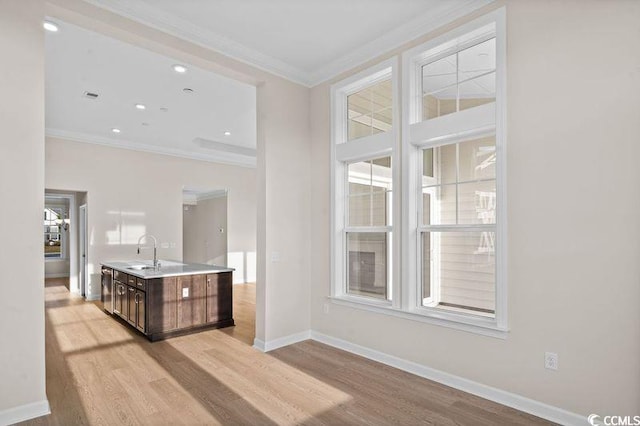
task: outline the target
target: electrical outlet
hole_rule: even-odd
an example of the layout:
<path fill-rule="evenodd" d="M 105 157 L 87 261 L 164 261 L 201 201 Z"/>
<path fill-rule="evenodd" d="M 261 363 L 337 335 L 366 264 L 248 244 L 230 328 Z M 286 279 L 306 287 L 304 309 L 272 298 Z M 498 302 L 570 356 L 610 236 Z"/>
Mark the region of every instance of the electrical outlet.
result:
<path fill-rule="evenodd" d="M 329 305 L 328 303 L 324 303 L 323 308 L 323 310 L 324 314 L 328 314 L 329 312 Z"/>
<path fill-rule="evenodd" d="M 545 368 L 547 369 L 554 370 L 558 370 L 558 354 L 556 353 L 549 352 L 545 352 Z"/>
<path fill-rule="evenodd" d="M 188 298 L 189 296 L 189 287 L 185 287 L 187 288 L 182 288 L 182 297 L 184 298 Z"/>
<path fill-rule="evenodd" d="M 274 251 L 271 255 L 271 262 L 280 262 L 281 259 L 280 252 Z"/>

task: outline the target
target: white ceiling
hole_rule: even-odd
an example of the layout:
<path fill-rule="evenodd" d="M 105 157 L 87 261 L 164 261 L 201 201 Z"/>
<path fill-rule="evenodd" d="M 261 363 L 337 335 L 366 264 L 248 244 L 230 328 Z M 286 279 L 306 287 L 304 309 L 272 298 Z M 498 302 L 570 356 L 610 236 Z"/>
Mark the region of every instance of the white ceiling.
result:
<path fill-rule="evenodd" d="M 490 0 L 255 0 L 84 0 L 174 35 L 221 52 L 227 55 L 306 85 L 311 86 L 319 83 L 491 2 Z"/>
<path fill-rule="evenodd" d="M 187 64 L 189 71 L 185 74 L 177 74 L 172 70 L 175 60 L 64 22 L 58 22 L 60 29 L 57 33 L 46 32 L 46 134 L 73 140 L 220 162 L 250 166 L 256 165 L 256 91 L 254 87 Z M 491 2 L 491 0 L 158 0 L 84 0 L 166 32 L 212 49 L 294 81 L 310 86 L 319 83 Z M 85 91 L 99 93 L 95 101 L 82 96 Z M 134 107 L 138 102 L 147 106 L 143 112 Z M 191 88 L 195 93 L 185 94 L 183 88 Z M 111 128 L 121 129 L 119 134 L 112 133 Z"/>
<path fill-rule="evenodd" d="M 46 120 L 47 134 L 69 139 L 221 162 L 245 165 L 255 165 L 256 130 L 256 91 L 254 87 L 187 64 L 188 72 L 181 75 L 172 70 L 175 60 L 63 22 L 57 22 L 60 28 L 57 33 L 46 32 Z M 99 97 L 93 101 L 82 96 L 85 91 L 98 93 Z M 145 111 L 135 109 L 137 102 L 147 106 Z M 193 88 L 193 94 L 184 94 L 183 88 Z M 112 133 L 111 128 L 120 128 L 121 134 Z M 223 135 L 227 131 L 231 132 L 230 136 Z M 160 108 L 168 108 L 165 113 Z"/>

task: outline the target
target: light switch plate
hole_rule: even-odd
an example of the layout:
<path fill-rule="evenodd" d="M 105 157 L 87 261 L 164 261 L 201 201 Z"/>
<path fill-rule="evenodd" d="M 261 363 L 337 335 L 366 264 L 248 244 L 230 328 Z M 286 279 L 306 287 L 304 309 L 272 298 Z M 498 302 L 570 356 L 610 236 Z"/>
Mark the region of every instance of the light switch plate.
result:
<path fill-rule="evenodd" d="M 189 288 L 187 287 L 188 288 L 183 288 L 182 291 L 182 297 L 185 298 L 189 297 Z"/>

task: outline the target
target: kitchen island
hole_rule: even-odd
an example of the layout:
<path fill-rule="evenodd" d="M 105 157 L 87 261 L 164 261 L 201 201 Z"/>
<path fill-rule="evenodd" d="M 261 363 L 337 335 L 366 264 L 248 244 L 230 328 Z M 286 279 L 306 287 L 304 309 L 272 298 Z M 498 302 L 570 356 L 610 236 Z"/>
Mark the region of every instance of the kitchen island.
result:
<path fill-rule="evenodd" d="M 102 262 L 102 301 L 104 310 L 136 329 L 152 341 L 208 329 L 234 326 L 232 303 L 232 275 L 233 269 L 219 266 L 175 262 L 159 260 L 157 267 L 150 262 L 132 261 Z"/>

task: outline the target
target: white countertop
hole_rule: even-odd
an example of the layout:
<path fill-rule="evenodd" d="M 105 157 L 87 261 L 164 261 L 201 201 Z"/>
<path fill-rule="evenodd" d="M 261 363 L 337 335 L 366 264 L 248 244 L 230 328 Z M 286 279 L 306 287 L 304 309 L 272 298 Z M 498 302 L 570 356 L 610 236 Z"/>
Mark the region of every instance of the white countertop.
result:
<path fill-rule="evenodd" d="M 148 260 L 142 261 L 117 261 L 101 262 L 101 265 L 139 278 L 146 279 L 202 274 L 229 272 L 235 271 L 234 269 L 223 266 L 189 263 L 182 263 L 173 261 L 163 260 L 158 261 L 160 265 L 158 268 L 153 268 L 153 262 Z"/>

